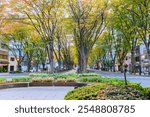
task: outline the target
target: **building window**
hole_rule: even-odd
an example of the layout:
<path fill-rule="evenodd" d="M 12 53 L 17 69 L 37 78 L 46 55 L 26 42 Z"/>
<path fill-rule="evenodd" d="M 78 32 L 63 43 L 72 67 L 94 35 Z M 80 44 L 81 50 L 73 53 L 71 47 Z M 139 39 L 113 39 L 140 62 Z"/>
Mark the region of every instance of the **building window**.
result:
<path fill-rule="evenodd" d="M 0 55 L 0 59 L 7 59 L 9 57 L 6 55 Z"/>
<path fill-rule="evenodd" d="M 12 57 L 11 56 L 10 61 L 15 61 L 15 59 L 16 58 Z"/>
<path fill-rule="evenodd" d="M 2 59 L 2 55 L 0 55 L 0 59 Z"/>

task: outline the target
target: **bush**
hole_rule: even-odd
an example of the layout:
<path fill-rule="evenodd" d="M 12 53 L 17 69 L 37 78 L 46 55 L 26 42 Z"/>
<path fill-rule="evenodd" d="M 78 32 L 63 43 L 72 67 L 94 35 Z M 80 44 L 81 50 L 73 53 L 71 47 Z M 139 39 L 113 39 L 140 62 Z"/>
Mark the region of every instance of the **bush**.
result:
<path fill-rule="evenodd" d="M 100 77 L 81 77 L 80 80 L 82 82 L 95 82 L 108 83 L 119 82 L 123 82 L 123 80 L 120 80 L 116 78 L 103 78 L 99 76 Z"/>
<path fill-rule="evenodd" d="M 42 78 L 34 78 L 33 77 L 32 82 L 42 82 Z"/>
<path fill-rule="evenodd" d="M 51 82 L 55 79 L 51 78 L 34 78 L 33 77 L 32 82 Z"/>
<path fill-rule="evenodd" d="M 146 97 L 148 97 L 146 98 L 150 100 L 150 87 L 148 88 L 144 88 L 143 92 L 145 96 Z"/>
<path fill-rule="evenodd" d="M 134 87 L 130 86 L 127 87 L 123 85 L 123 86 L 112 85 L 108 85 L 105 89 L 101 90 L 98 92 L 97 96 L 91 98 L 91 99 L 100 100 L 98 99 L 103 100 L 137 100 L 146 99 L 143 94 L 140 90 L 136 90 Z"/>
<path fill-rule="evenodd" d="M 100 99 L 105 100 L 109 99 L 110 100 L 133 100 L 146 99 L 148 98 L 144 97 L 143 92 L 142 94 L 141 88 L 138 83 L 137 85 L 130 83 L 132 84 L 128 84 L 130 85 L 126 87 L 126 86 L 122 84 L 124 83 L 118 83 L 114 82 L 116 83 L 100 83 L 89 86 L 87 86 L 75 89 L 75 90 L 69 92 L 65 97 L 66 100 L 98 100 Z"/>
<path fill-rule="evenodd" d="M 99 74 L 93 73 L 83 73 L 78 75 L 80 76 L 78 77 L 82 77 L 95 76 L 99 76 Z"/>
<path fill-rule="evenodd" d="M 97 77 L 80 77 L 80 81 L 83 82 L 100 82 L 101 78 Z"/>
<path fill-rule="evenodd" d="M 67 77 L 67 79 L 74 79 L 78 78 L 78 74 L 77 73 L 74 73 L 66 75 Z"/>
<path fill-rule="evenodd" d="M 42 82 L 51 82 L 55 79 L 51 78 L 46 78 L 42 79 Z"/>
<path fill-rule="evenodd" d="M 6 82 L 6 79 L 4 78 L 0 78 L 0 83 L 2 83 Z"/>
<path fill-rule="evenodd" d="M 74 79 L 66 79 L 66 82 L 76 82 L 76 80 Z"/>
<path fill-rule="evenodd" d="M 64 79 L 57 79 L 56 82 L 66 82 L 66 80 Z"/>
<path fill-rule="evenodd" d="M 60 73 L 56 73 L 49 75 L 55 79 L 66 79 L 67 77 L 68 76 Z"/>
<path fill-rule="evenodd" d="M 87 100 L 92 98 L 90 97 L 96 96 L 98 91 L 105 88 L 106 86 L 106 84 L 102 83 L 100 84 L 95 84 L 90 86 L 82 87 L 81 87 L 69 92 L 65 97 L 66 100 Z"/>
<path fill-rule="evenodd" d="M 12 81 L 15 82 L 29 82 L 33 79 L 29 77 L 20 77 L 18 78 L 13 78 Z"/>
<path fill-rule="evenodd" d="M 47 73 L 30 73 L 29 75 L 32 77 L 37 77 L 41 78 L 48 77 L 51 75 Z"/>

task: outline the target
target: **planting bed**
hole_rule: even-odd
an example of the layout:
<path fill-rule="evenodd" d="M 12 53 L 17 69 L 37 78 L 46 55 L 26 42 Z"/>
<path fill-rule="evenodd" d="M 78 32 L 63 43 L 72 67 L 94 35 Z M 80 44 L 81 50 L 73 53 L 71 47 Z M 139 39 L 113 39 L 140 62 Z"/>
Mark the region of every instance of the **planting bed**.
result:
<path fill-rule="evenodd" d="M 116 78 L 109 78 L 103 77 L 95 73 L 89 73 L 75 74 L 77 73 L 71 74 L 48 74 L 44 73 L 40 74 L 39 73 L 37 74 L 33 73 L 35 74 L 30 74 L 30 77 L 18 78 L 14 78 L 13 77 L 12 82 L 7 82 L 4 78 L 0 78 L 0 89 L 8 88 L 23 87 L 32 87 L 37 86 L 35 87 L 42 86 L 49 86 L 49 87 L 53 86 L 74 87 L 75 89 L 69 92 L 65 97 L 66 100 L 113 100 L 137 100 L 142 99 L 140 100 L 146 99 L 150 99 L 150 88 L 144 88 L 139 85 L 140 84 L 132 83 L 128 82 L 128 84 L 126 87 L 123 80 L 120 80 Z"/>

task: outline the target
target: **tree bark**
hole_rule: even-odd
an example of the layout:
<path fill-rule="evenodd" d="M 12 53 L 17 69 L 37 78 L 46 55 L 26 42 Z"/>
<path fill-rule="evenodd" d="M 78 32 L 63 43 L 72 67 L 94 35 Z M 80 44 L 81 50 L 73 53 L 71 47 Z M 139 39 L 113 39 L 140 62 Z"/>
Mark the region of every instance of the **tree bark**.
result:
<path fill-rule="evenodd" d="M 53 48 L 53 41 L 50 41 L 49 46 L 46 47 L 47 52 L 48 56 L 48 58 L 50 66 L 50 70 L 47 72 L 51 73 L 54 73 L 53 58 L 53 51 L 54 53 Z"/>
<path fill-rule="evenodd" d="M 131 73 L 134 73 L 135 75 L 135 49 L 132 49 L 131 52 Z"/>
<path fill-rule="evenodd" d="M 149 60 L 148 64 L 149 62 L 148 69 L 148 75 L 150 75 L 150 49 L 148 52 L 148 58 L 149 59 L 148 62 Z"/>
<path fill-rule="evenodd" d="M 123 73 L 123 61 L 120 61 L 120 72 Z"/>
<path fill-rule="evenodd" d="M 27 68 L 27 72 L 30 72 L 31 66 L 31 60 L 29 58 Z"/>
<path fill-rule="evenodd" d="M 113 64 L 113 72 L 116 72 L 116 67 L 115 63 L 115 59 L 114 57 Z"/>
<path fill-rule="evenodd" d="M 17 67 L 17 71 L 20 72 L 22 71 L 21 64 L 18 60 L 17 65 L 18 63 Z"/>

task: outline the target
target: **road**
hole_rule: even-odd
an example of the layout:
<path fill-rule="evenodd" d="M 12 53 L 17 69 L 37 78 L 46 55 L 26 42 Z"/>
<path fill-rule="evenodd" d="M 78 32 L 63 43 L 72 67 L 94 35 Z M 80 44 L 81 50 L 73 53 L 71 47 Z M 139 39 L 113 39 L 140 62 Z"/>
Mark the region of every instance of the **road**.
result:
<path fill-rule="evenodd" d="M 66 95 L 68 91 L 70 91 L 74 89 L 74 87 L 30 87 L 26 88 L 16 88 L 4 89 L 0 90 L 0 100 L 63 100 L 65 95 Z"/>
<path fill-rule="evenodd" d="M 150 77 L 146 76 L 142 76 L 136 75 L 127 74 L 127 80 L 132 82 L 139 83 L 144 87 L 150 87 Z M 124 80 L 124 76 L 123 73 L 114 72 L 116 73 L 112 72 L 108 72 L 96 70 L 91 70 L 93 71 L 101 75 L 101 76 L 108 77 L 113 77 L 118 78 Z"/>

